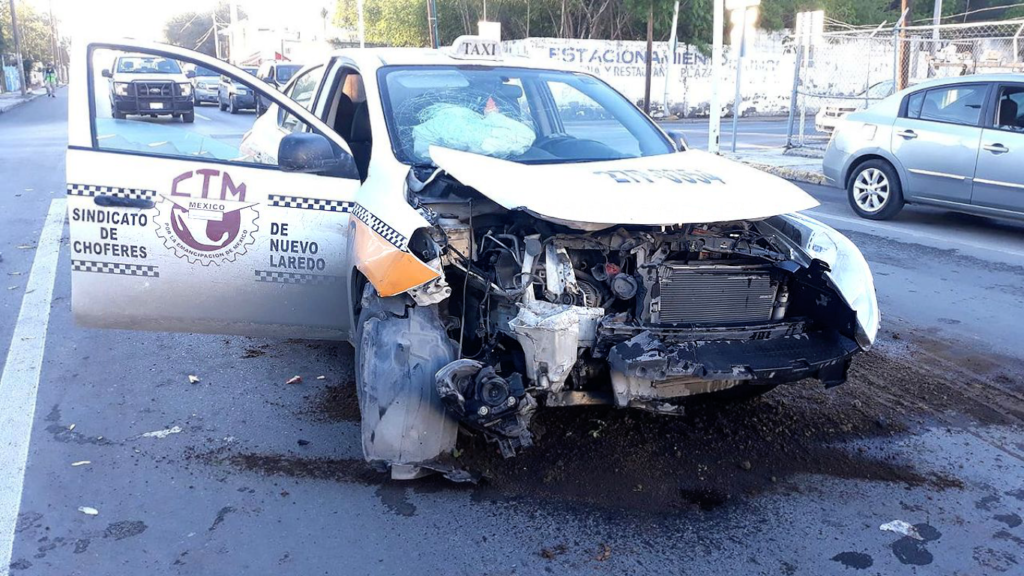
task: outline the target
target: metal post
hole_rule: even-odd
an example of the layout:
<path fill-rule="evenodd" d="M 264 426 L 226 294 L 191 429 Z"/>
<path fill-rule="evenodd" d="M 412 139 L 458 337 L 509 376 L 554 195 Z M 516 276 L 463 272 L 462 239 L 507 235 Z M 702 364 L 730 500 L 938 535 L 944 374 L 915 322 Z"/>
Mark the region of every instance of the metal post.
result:
<path fill-rule="evenodd" d="M 674 10 L 668 50 L 668 59 L 665 65 L 665 82 L 663 100 L 664 113 L 667 117 L 669 113 L 669 94 L 670 84 L 672 80 L 672 70 L 677 48 L 677 30 L 679 6 L 679 0 L 676 0 L 674 4 Z"/>
<path fill-rule="evenodd" d="M 365 37 L 364 14 L 364 0 L 357 0 L 358 27 L 359 43 L 360 48 L 365 48 Z"/>
<path fill-rule="evenodd" d="M 27 81 L 23 63 L 20 41 L 20 33 L 18 27 L 15 0 L 10 0 L 10 5 L 12 24 L 12 29 L 15 48 L 18 71 L 18 77 L 20 81 L 20 87 L 22 96 L 27 96 Z"/>
<path fill-rule="evenodd" d="M 930 54 L 933 58 L 937 51 L 938 44 L 940 37 L 940 29 L 939 27 L 941 22 L 942 8 L 942 0 L 934 0 L 933 23 L 932 41 L 931 45 Z M 931 73 L 931 67 L 929 67 L 929 76 Z"/>
<path fill-rule="evenodd" d="M 744 7 L 742 9 L 741 28 L 737 64 L 734 102 L 733 107 L 732 136 L 731 151 L 735 154 L 737 146 L 737 142 L 738 118 L 740 114 L 741 98 L 741 78 L 743 59 L 745 55 L 746 41 L 747 14 L 748 8 Z"/>
<path fill-rule="evenodd" d="M 798 43 L 796 51 L 794 76 L 791 97 L 791 103 L 788 116 L 786 149 L 793 147 L 793 140 L 795 113 L 799 96 L 800 75 L 802 67 L 803 55 L 804 48 L 802 43 Z"/>
<path fill-rule="evenodd" d="M 649 0 L 649 10 L 647 26 L 647 46 L 646 69 L 645 84 L 644 107 L 644 112 L 649 116 L 651 112 L 651 89 L 653 39 L 653 10 L 654 0 Z"/>
<path fill-rule="evenodd" d="M 719 97 L 723 51 L 724 5 L 724 0 L 714 0 L 712 62 L 712 91 L 710 101 L 709 136 L 708 143 L 708 149 L 710 153 L 719 154 L 720 145 L 721 107 Z"/>
<path fill-rule="evenodd" d="M 219 36 L 217 28 L 217 24 L 216 7 L 212 13 L 212 32 L 214 37 L 215 49 L 215 56 L 217 59 L 221 59 L 220 51 L 220 47 Z"/>

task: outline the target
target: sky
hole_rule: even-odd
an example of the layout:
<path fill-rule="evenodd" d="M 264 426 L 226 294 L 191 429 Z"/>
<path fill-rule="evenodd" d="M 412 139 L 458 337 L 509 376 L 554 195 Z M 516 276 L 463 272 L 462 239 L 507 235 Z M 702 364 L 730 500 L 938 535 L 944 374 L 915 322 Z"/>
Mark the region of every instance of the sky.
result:
<path fill-rule="evenodd" d="M 60 34 L 77 38 L 100 38 L 105 39 L 129 37 L 137 39 L 163 41 L 163 24 L 175 15 L 182 12 L 212 10 L 217 6 L 216 0 L 15 0 L 32 4 L 39 10 L 47 11 L 51 2 L 56 19 L 61 27 Z M 256 22 L 283 25 L 305 18 L 319 18 L 320 10 L 325 7 L 333 13 L 334 2 L 329 0 L 238 0 L 239 8 Z"/>

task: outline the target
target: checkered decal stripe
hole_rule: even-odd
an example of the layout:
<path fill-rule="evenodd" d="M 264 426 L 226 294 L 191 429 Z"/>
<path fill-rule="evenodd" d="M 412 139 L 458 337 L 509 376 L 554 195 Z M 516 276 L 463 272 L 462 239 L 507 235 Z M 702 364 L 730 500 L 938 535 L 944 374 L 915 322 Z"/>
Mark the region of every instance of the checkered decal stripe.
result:
<path fill-rule="evenodd" d="M 146 277 L 159 277 L 158 267 L 154 265 L 143 265 L 102 262 L 78 260 L 72 260 L 72 267 L 73 271 Z"/>
<path fill-rule="evenodd" d="M 354 203 L 345 201 L 310 198 L 272 194 L 268 195 L 270 206 L 275 206 L 279 207 L 347 213 L 351 211 Z"/>
<path fill-rule="evenodd" d="M 406 238 L 393 228 L 375 216 L 362 206 L 357 203 L 352 210 L 352 214 L 389 242 L 399 248 L 404 250 L 408 242 Z"/>
<path fill-rule="evenodd" d="M 310 274 L 261 270 L 255 270 L 256 282 L 271 282 L 289 284 L 323 285 L 339 283 L 343 279 L 339 276 Z"/>
<path fill-rule="evenodd" d="M 136 189 L 94 185 L 68 184 L 67 189 L 67 195 L 73 195 L 93 197 L 100 195 L 104 195 L 137 199 L 148 199 L 155 200 L 157 193 L 155 190 Z"/>

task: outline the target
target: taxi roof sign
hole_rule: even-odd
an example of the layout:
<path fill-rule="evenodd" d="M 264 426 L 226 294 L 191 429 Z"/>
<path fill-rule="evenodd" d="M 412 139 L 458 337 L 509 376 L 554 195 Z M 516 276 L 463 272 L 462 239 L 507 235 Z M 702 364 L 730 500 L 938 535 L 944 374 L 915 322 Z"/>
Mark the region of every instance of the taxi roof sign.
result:
<path fill-rule="evenodd" d="M 485 38 L 479 36 L 465 35 L 457 38 L 452 46 L 451 55 L 453 58 L 470 60 L 501 60 L 502 54 L 500 43 L 496 40 Z"/>

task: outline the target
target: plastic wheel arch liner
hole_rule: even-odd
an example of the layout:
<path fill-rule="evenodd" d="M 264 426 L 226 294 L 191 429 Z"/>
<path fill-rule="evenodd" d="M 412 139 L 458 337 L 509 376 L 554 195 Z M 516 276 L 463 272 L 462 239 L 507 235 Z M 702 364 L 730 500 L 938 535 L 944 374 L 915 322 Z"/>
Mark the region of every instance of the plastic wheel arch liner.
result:
<path fill-rule="evenodd" d="M 352 213 L 355 217 L 351 219 L 353 246 L 353 254 L 356 268 L 365 276 L 381 297 L 391 297 L 405 292 L 442 276 L 442 271 L 432 268 L 407 250 L 408 239 L 403 235 L 368 211 L 363 206 L 356 204 Z"/>

